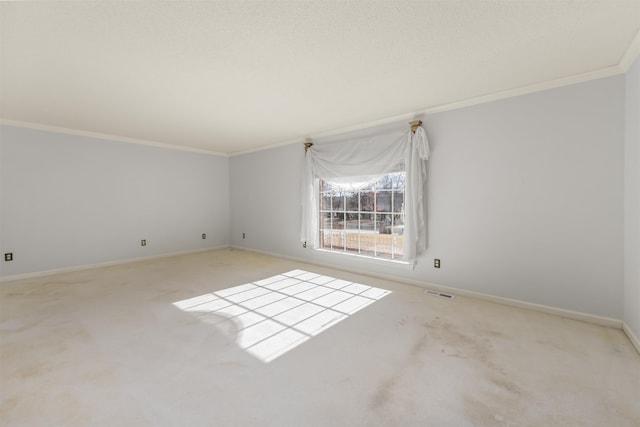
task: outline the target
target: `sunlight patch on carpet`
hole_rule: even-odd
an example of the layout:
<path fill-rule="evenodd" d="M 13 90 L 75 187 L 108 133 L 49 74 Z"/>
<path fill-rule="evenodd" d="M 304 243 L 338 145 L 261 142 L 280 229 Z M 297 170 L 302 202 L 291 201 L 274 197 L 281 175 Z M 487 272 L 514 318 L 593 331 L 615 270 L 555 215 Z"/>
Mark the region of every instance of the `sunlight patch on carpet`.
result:
<path fill-rule="evenodd" d="M 390 291 L 301 270 L 293 270 L 272 277 L 179 301 L 173 303 L 177 308 L 197 316 L 205 323 L 213 325 L 226 334 L 235 335 L 237 345 L 252 355 L 266 363 L 270 362 L 306 341 L 392 292 Z"/>

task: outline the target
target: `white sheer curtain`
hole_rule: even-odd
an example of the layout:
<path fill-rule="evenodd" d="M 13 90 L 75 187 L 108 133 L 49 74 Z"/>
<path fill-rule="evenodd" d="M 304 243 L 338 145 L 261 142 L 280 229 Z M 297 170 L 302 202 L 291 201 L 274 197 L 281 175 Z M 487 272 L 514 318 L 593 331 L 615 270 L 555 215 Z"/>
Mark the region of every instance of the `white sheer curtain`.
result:
<path fill-rule="evenodd" d="M 429 147 L 426 133 L 422 127 L 418 127 L 414 134 L 410 129 L 403 134 L 374 136 L 368 139 L 352 142 L 317 143 L 310 147 L 306 153 L 301 199 L 302 205 L 301 240 L 311 247 L 317 247 L 319 242 L 319 179 L 330 180 L 338 178 L 380 175 L 404 170 L 406 174 L 405 195 L 404 245 L 403 252 L 405 261 L 414 262 L 417 254 L 424 249 L 426 237 L 424 187 L 426 175 L 426 161 L 429 156 Z"/>

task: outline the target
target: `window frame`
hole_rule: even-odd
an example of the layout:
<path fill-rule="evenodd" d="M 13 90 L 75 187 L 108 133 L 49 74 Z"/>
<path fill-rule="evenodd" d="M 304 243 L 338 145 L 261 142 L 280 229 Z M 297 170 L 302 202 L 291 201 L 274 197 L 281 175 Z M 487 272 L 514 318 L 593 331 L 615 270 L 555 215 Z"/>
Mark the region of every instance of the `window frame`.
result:
<path fill-rule="evenodd" d="M 344 254 L 380 260 L 404 263 L 404 226 L 406 219 L 405 205 L 407 172 L 403 169 L 380 175 L 361 188 L 347 185 L 320 179 L 318 183 L 318 249 L 337 254 Z M 372 204 L 371 209 L 363 208 L 363 195 L 371 194 Z M 381 204 L 381 195 L 388 194 L 386 209 L 378 210 Z M 362 235 L 373 235 L 373 242 L 363 245 Z M 363 229 L 363 221 L 372 221 L 372 228 Z M 348 235 L 357 235 L 355 248 Z M 389 243 L 384 243 L 379 236 L 388 236 Z M 349 227 L 348 221 L 357 221 L 356 227 Z M 337 234 L 340 244 L 333 243 Z M 334 228 L 334 221 L 343 226 Z M 358 206 L 353 206 L 353 199 L 354 195 Z M 397 227 L 402 227 L 402 233 L 397 233 Z M 380 183 L 385 181 L 391 182 L 384 185 Z M 340 180 L 348 182 L 348 177 Z M 340 201 L 334 206 L 336 200 Z M 365 216 L 371 219 L 365 220 Z M 387 218 L 389 223 L 385 225 Z"/>

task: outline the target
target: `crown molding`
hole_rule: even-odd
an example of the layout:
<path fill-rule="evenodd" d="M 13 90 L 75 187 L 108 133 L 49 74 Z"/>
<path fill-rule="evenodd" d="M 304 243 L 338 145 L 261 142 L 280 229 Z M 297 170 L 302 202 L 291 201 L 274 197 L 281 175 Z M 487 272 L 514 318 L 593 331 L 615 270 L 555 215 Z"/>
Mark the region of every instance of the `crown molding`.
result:
<path fill-rule="evenodd" d="M 12 120 L 8 119 L 0 118 L 0 125 L 17 127 L 56 133 L 87 137 L 121 142 L 174 150 L 192 152 L 196 153 L 228 157 L 228 154 L 214 151 L 159 142 L 108 134 L 80 130 L 37 123 Z"/>
<path fill-rule="evenodd" d="M 618 64 L 610 67 L 548 81 L 519 87 L 507 90 L 435 106 L 386 118 L 366 122 L 351 126 L 303 136 L 293 139 L 243 150 L 226 153 L 178 145 L 121 136 L 73 129 L 42 124 L 5 119 L 0 118 L 0 125 L 5 125 L 59 133 L 111 140 L 168 149 L 228 157 L 233 157 L 300 143 L 307 138 L 316 139 L 337 135 L 400 121 L 411 120 L 431 114 L 448 111 L 533 93 L 625 73 L 640 54 L 640 29 L 629 45 Z"/>
<path fill-rule="evenodd" d="M 416 112 L 415 116 L 430 114 L 462 108 L 510 98 L 562 87 L 625 73 L 620 66 L 616 65 L 610 67 L 588 72 L 524 86 L 519 87 L 486 95 L 480 96 L 459 101 L 429 108 Z"/>
<path fill-rule="evenodd" d="M 431 114 L 454 110 L 486 103 L 538 92 L 612 76 L 622 74 L 627 71 L 619 64 L 610 67 L 530 85 L 521 86 L 516 88 L 435 106 L 378 120 L 367 122 L 352 126 L 315 134 L 307 135 L 296 139 L 274 144 L 265 145 L 251 149 L 228 153 L 230 157 L 237 156 L 293 144 L 300 143 L 307 137 L 315 140 L 326 137 L 364 129 L 400 121 L 411 120 Z M 632 44 L 623 58 L 632 57 L 629 53 L 637 45 Z"/>
<path fill-rule="evenodd" d="M 621 68 L 622 72 L 626 72 L 640 54 L 640 29 L 629 45 L 625 53 L 619 63 L 619 67 Z"/>
<path fill-rule="evenodd" d="M 539 83 L 524 86 L 490 94 L 471 98 L 398 115 L 352 126 L 300 137 L 296 139 L 229 153 L 230 157 L 257 152 L 302 142 L 307 138 L 316 139 L 364 129 L 399 121 L 412 120 L 426 115 L 458 109 L 490 102 L 533 93 L 612 76 L 625 73 L 640 54 L 640 29 L 632 40 L 618 64 L 601 69 Z"/>

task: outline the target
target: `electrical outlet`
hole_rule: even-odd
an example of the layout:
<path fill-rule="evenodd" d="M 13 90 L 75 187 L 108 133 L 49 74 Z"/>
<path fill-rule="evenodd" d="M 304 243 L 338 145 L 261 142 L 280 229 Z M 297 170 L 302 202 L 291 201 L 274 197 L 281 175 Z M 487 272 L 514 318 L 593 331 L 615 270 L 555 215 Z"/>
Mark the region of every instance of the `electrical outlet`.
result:
<path fill-rule="evenodd" d="M 146 240 L 141 240 L 141 246 L 146 246 L 147 244 Z"/>
<path fill-rule="evenodd" d="M 305 248 L 307 247 L 307 243 L 305 240 L 302 245 L 304 249 Z"/>
<path fill-rule="evenodd" d="M 246 236 L 245 233 L 242 233 L 242 237 L 244 240 Z"/>
<path fill-rule="evenodd" d="M 202 235 L 202 239 L 206 239 L 206 235 L 204 232 Z"/>
<path fill-rule="evenodd" d="M 13 259 L 13 253 L 5 253 L 4 256 L 4 260 L 7 261 L 12 261 Z"/>
<path fill-rule="evenodd" d="M 434 259 L 434 268 L 440 268 L 440 259 Z"/>

